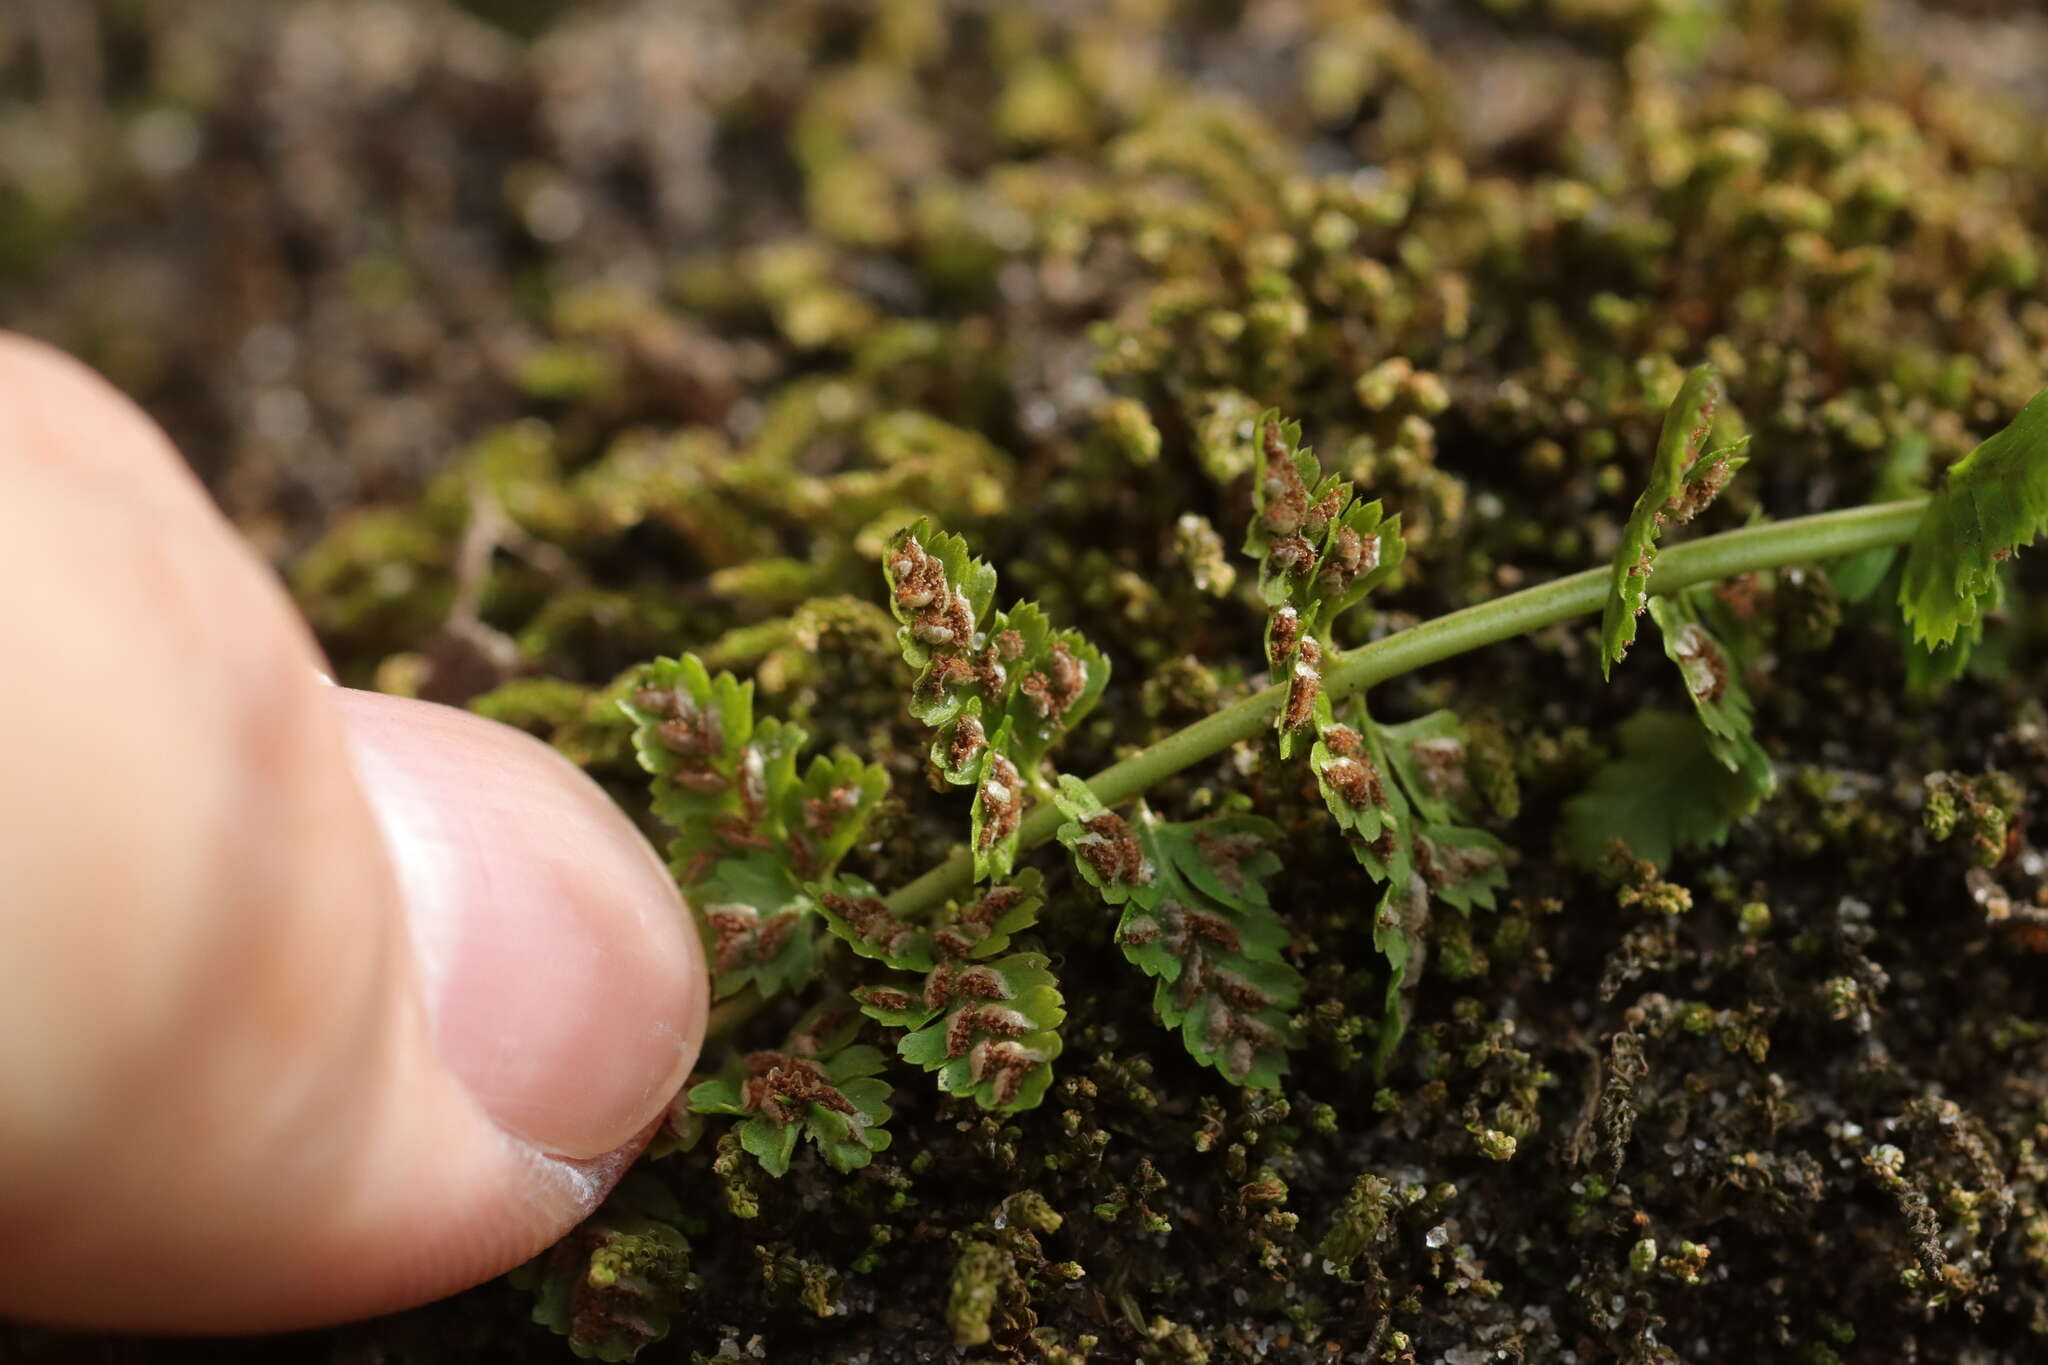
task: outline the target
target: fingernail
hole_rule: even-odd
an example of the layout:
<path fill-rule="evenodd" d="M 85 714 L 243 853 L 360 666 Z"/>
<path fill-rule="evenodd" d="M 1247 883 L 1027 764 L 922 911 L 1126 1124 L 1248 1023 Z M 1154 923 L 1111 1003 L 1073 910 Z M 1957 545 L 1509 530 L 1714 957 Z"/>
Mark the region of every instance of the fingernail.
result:
<path fill-rule="evenodd" d="M 704 1029 L 708 982 L 693 928 L 670 875 L 630 821 L 587 776 L 532 737 L 454 708 L 337 687 L 334 692 L 359 776 L 406 897 L 423 998 L 439 1052 L 500 1127 L 555 1154 L 583 1159 L 609 1152 L 635 1137 L 674 1095 L 695 1059 Z"/>

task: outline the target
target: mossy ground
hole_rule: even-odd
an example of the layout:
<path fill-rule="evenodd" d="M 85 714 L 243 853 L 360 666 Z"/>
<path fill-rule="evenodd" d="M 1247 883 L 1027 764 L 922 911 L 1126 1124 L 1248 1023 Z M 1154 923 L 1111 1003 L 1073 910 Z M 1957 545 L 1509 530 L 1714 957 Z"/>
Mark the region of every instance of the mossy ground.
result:
<path fill-rule="evenodd" d="M 250 534 L 277 554 L 346 679 L 463 703 L 548 737 L 644 811 L 611 680 L 634 662 L 687 647 L 757 680 L 764 706 L 890 766 L 896 792 L 856 870 L 886 889 L 923 872 L 965 831 L 964 799 L 930 786 L 882 596 L 880 548 L 915 513 L 967 534 L 1020 592 L 1112 653 L 1115 679 L 1059 761 L 1079 773 L 1168 733 L 1261 681 L 1260 612 L 1246 594 L 1247 420 L 1274 404 L 1408 526 L 1409 566 L 1362 638 L 1603 558 L 1620 534 L 1680 365 L 1714 359 L 1755 436 L 1754 461 L 1706 519 L 1713 528 L 1902 494 L 1932 478 L 2048 381 L 2048 151 L 2039 74 L 2000 56 L 2048 40 L 2026 6 L 1774 0 L 1111 1 L 1022 7 L 918 0 L 152 6 L 105 2 L 42 34 L 0 21 L 0 145 L 28 168 L 0 188 L 0 319 L 73 346 L 164 419 Z M 1559 817 L 1634 708 L 1677 691 L 1650 656 L 1602 686 L 1592 626 L 1558 628 L 1420 673 L 1374 695 L 1385 717 L 1454 704 L 1475 726 L 1493 828 L 1515 851 L 1507 909 L 1439 922 L 1410 1037 L 1383 1079 L 1370 1064 L 1382 973 L 1368 928 L 1376 893 L 1335 835 L 1305 769 L 1249 744 L 1156 790 L 1161 810 L 1196 813 L 1239 791 L 1286 831 L 1279 905 L 1310 983 L 1293 1071 L 1278 1095 L 1233 1091 L 1159 1029 L 1101 905 L 1050 855 L 1043 941 L 1072 1010 L 1055 1089 L 1035 1112 L 994 1118 L 898 1074 L 894 1147 L 855 1176 L 803 1157 L 776 1182 L 708 1137 L 652 1168 L 692 1212 L 693 1305 L 647 1358 L 797 1361 L 2020 1361 L 2048 1350 L 2048 865 L 2032 817 L 2048 774 L 2043 593 L 2014 596 L 1973 672 L 1935 699 L 1910 693 L 1893 620 L 1809 570 L 1727 588 L 1769 648 L 1749 682 L 1782 788 L 1723 848 L 1594 876 L 1562 855 Z M 222 1347 L 23 1338 L 27 1358 L 562 1359 L 522 1295 L 498 1284 L 433 1310 L 330 1335 Z"/>

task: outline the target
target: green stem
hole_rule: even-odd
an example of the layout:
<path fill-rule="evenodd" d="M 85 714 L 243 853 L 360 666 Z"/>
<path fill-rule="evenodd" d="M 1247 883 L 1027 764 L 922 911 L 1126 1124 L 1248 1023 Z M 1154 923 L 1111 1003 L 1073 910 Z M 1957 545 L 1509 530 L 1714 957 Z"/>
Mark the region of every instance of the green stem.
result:
<path fill-rule="evenodd" d="M 758 989 L 750 985 L 739 992 L 713 1004 L 708 1011 L 706 1034 L 707 1042 L 736 1030 L 762 1008 L 766 1001 Z"/>
<path fill-rule="evenodd" d="M 1324 674 L 1324 690 L 1335 700 L 1458 654 L 1601 609 L 1611 588 L 1612 569 L 1602 566 L 1437 617 L 1340 655 Z M 1664 595 L 1750 571 L 1836 558 L 1907 542 L 1918 524 L 1924 498 L 1831 512 L 1738 529 L 1661 551 L 1649 590 Z M 1166 777 L 1267 729 L 1284 701 L 1285 685 L 1275 685 L 1189 726 L 1088 778 L 1088 785 L 1105 806 L 1120 804 Z M 892 912 L 907 919 L 926 912 L 973 885 L 972 855 L 964 846 L 955 848 L 945 861 L 888 897 Z M 1050 839 L 1063 818 L 1053 804 L 1043 801 L 1023 820 L 1019 849 L 1030 849 Z"/>

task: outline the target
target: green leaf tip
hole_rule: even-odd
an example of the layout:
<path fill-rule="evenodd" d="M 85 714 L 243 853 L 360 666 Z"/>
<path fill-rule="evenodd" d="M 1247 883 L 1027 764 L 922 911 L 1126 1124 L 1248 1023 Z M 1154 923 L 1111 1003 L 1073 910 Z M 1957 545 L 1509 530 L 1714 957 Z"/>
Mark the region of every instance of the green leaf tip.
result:
<path fill-rule="evenodd" d="M 1647 485 L 1635 503 L 1612 562 L 1612 587 L 1602 611 L 1602 677 L 1608 676 L 1636 638 L 1636 618 L 1645 610 L 1659 536 L 1667 523 L 1688 522 L 1714 500 L 1747 459 L 1748 436 L 1712 444 L 1725 391 L 1718 373 L 1712 365 L 1699 365 L 1686 374 L 1663 419 Z"/>
<path fill-rule="evenodd" d="M 1997 600 L 2000 564 L 2048 530 L 2048 390 L 2041 391 L 2005 426 L 1950 469 L 1945 483 L 1930 499 L 1908 548 L 1898 599 L 1914 643 L 1940 653 L 1961 644 L 1965 650 L 1981 630 L 1982 613 Z M 1928 670 L 1931 681 L 1960 672 L 1962 659 L 1954 658 Z"/>

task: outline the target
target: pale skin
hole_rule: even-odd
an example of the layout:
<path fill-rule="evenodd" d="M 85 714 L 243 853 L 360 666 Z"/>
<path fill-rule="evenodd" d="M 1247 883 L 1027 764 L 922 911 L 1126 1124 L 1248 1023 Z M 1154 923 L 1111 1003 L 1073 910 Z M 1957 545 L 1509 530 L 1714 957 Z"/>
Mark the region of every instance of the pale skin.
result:
<path fill-rule="evenodd" d="M 594 784 L 538 741 L 455 710 L 338 688 L 274 576 L 242 543 L 149 420 L 83 366 L 37 344 L 0 334 L 0 1023 L 0 1315 L 124 1330 L 277 1330 L 370 1315 L 439 1297 L 513 1267 L 575 1225 L 632 1159 L 689 1071 L 703 1037 L 708 981 L 687 915 L 655 853 Z"/>

